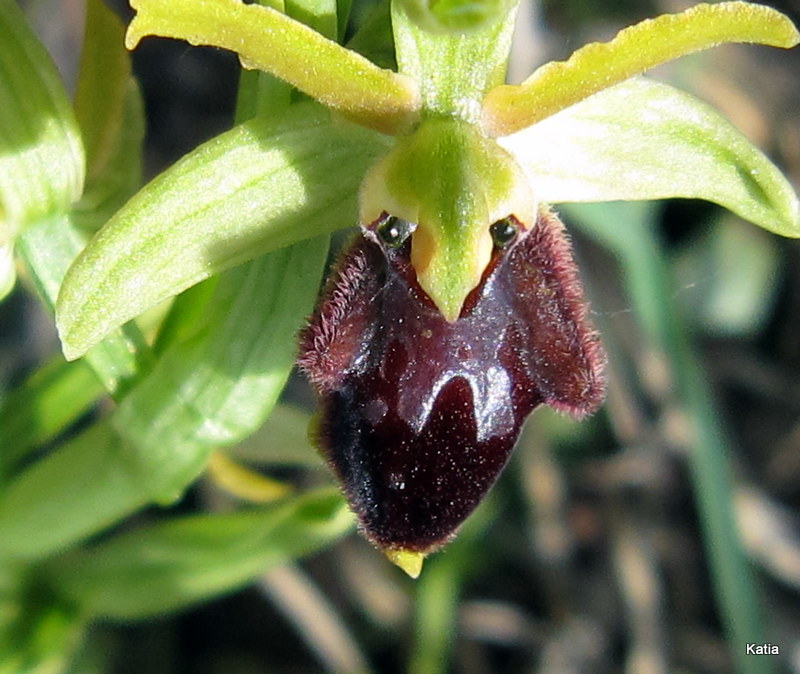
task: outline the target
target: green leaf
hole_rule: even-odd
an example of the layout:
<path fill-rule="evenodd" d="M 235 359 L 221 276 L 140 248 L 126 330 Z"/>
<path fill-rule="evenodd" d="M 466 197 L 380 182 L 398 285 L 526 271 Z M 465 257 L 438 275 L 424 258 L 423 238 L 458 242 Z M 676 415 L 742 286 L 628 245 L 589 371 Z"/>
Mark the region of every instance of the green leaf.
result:
<path fill-rule="evenodd" d="M 504 80 L 516 12 L 516 5 L 501 20 L 493 21 L 467 34 L 437 34 L 426 31 L 413 21 L 399 2 L 392 4 L 392 19 L 399 72 L 420 83 L 423 107 L 426 111 L 447 116 L 456 116 L 471 123 L 477 122 L 480 116 L 480 103 L 487 91 Z"/>
<path fill-rule="evenodd" d="M 704 199 L 720 204 L 742 217 L 772 232 L 785 236 L 798 237 L 800 233 L 797 196 L 790 185 L 774 165 L 738 131 L 714 110 L 695 98 L 666 85 L 640 78 L 636 78 L 599 93 L 525 130 L 499 140 L 529 173 L 535 197 L 545 203 L 639 200 L 679 197 Z"/>
<path fill-rule="evenodd" d="M 296 105 L 291 115 L 279 120 L 252 120 L 201 146 L 139 192 L 91 241 L 64 279 L 57 309 L 57 319 L 65 353 L 71 359 L 79 356 L 111 330 L 155 304 L 208 277 L 261 254 L 356 222 L 356 193 L 365 170 L 387 148 L 388 139 L 345 122 L 333 121 L 317 105 Z"/>
<path fill-rule="evenodd" d="M 726 42 L 758 43 L 778 47 L 789 48 L 798 44 L 800 36 L 791 21 L 784 15 L 768 7 L 744 2 L 723 2 L 716 4 L 699 4 L 679 14 L 663 15 L 626 28 L 609 42 L 589 44 L 575 52 L 567 61 L 547 63 L 538 69 L 523 84 L 498 86 L 488 94 L 483 103 L 483 128 L 489 136 L 507 135 L 520 130 L 576 103 L 597 92 L 672 59 Z"/>
<path fill-rule="evenodd" d="M 174 498 L 204 468 L 211 451 L 217 446 L 236 442 L 260 426 L 273 407 L 289 375 L 295 356 L 295 334 L 313 307 L 327 253 L 327 237 L 319 237 L 267 255 L 228 272 L 221 278 L 205 311 L 206 324 L 192 339 L 176 344 L 164 353 L 149 376 L 124 399 L 115 415 L 114 422 L 121 435 L 146 456 L 153 472 L 164 473 L 177 454 L 195 457 L 182 471 L 172 470 L 172 477 L 158 497 L 162 499 Z"/>
<path fill-rule="evenodd" d="M 249 582 L 272 566 L 284 563 L 327 545 L 352 530 L 353 519 L 338 493 L 332 489 L 322 489 L 270 507 L 243 512 L 195 516 L 147 527 L 119 536 L 99 545 L 54 561 L 48 568 L 54 587 L 90 615 L 123 619 L 142 618 L 178 609 L 216 594 L 233 590 Z"/>
<path fill-rule="evenodd" d="M 75 607 L 50 595 L 40 587 L 28 587 L 24 580 L 15 589 L 13 614 L 6 619 L 0 614 L 3 628 L 0 632 L 0 674 L 58 674 L 65 671 L 84 634 L 87 623 L 76 615 Z"/>
<path fill-rule="evenodd" d="M 64 212 L 81 192 L 84 174 L 84 159 L 78 129 L 66 94 L 51 60 L 28 26 L 15 0 L 0 0 L 0 124 L 0 246 L 4 245 L 30 223 L 49 215 Z"/>
<path fill-rule="evenodd" d="M 122 117 L 131 78 L 130 56 L 124 48 L 124 29 L 116 15 L 100 0 L 87 0 L 84 35 L 74 103 L 75 115 L 81 130 L 87 159 L 87 187 L 108 170 L 109 160 L 114 154 L 114 148 L 127 120 Z"/>
<path fill-rule="evenodd" d="M 191 43 L 215 46 L 236 51 L 245 67 L 264 70 L 289 83 L 318 101 L 364 125 L 388 133 L 402 132 L 417 120 L 419 107 L 418 92 L 414 82 L 393 72 L 381 69 L 361 56 L 324 37 L 313 29 L 270 8 L 256 5 L 246 5 L 234 0 L 135 0 L 132 4 L 137 13 L 128 30 L 126 45 L 132 49 L 147 34 L 187 40 Z M 334 35 L 335 24 L 329 24 Z"/>
<path fill-rule="evenodd" d="M 0 455 L 0 480 L 14 464 L 32 450 L 51 440 L 69 425 L 77 420 L 104 391 L 98 379 L 84 361 L 68 363 L 59 355 L 35 372 L 5 398 L 0 406 L 0 445 L 3 449 Z"/>
<path fill-rule="evenodd" d="M 51 555 L 100 530 L 126 514 L 150 501 L 151 490 L 159 486 L 160 475 L 149 473 L 133 452 L 123 446 L 118 437 L 107 423 L 97 423 L 62 446 L 55 452 L 39 460 L 5 487 L 0 497 L 0 559 L 34 560 Z M 176 456 L 175 461 L 179 463 L 182 457 Z"/>
<path fill-rule="evenodd" d="M 67 269 L 84 245 L 83 237 L 73 227 L 68 216 L 45 219 L 27 230 L 19 239 L 17 245 L 19 254 L 29 271 L 30 277 L 47 307 L 53 310 L 58 291 Z M 136 325 L 130 324 L 118 329 L 114 329 L 105 334 L 102 342 L 95 345 L 87 354 L 87 361 L 107 391 L 113 395 L 120 395 L 125 386 L 138 372 L 141 362 L 149 358 L 149 350 Z"/>
<path fill-rule="evenodd" d="M 100 0 L 91 0 L 87 4 L 83 46 L 77 83 L 74 106 L 87 154 L 87 175 L 84 193 L 74 210 L 73 221 L 82 229 L 96 230 L 141 186 L 141 147 L 144 134 L 144 116 L 141 97 L 131 73 L 129 53 L 124 49 L 124 29 L 116 15 Z"/>

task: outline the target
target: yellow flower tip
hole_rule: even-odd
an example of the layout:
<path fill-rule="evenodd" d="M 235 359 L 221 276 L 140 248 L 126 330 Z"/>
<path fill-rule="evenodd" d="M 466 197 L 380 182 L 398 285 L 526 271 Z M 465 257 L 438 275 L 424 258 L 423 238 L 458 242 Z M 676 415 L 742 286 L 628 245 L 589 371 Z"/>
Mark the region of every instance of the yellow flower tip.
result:
<path fill-rule="evenodd" d="M 425 556 L 424 553 L 401 549 L 388 549 L 383 551 L 385 555 L 391 562 L 399 567 L 412 578 L 415 579 L 420 575 Z"/>

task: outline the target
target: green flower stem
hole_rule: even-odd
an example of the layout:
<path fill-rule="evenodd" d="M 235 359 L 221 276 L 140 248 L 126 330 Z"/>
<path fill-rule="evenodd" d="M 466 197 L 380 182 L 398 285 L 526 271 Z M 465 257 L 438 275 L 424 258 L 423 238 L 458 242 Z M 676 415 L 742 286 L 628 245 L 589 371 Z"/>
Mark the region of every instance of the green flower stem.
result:
<path fill-rule="evenodd" d="M 791 21 L 779 12 L 764 6 L 741 2 L 726 2 L 713 5 L 701 4 L 679 14 L 658 16 L 625 29 L 609 42 L 589 44 L 575 52 L 567 61 L 546 63 L 520 85 L 502 85 L 489 92 L 483 103 L 483 128 L 489 136 L 503 136 L 516 132 L 614 84 L 669 60 L 727 42 L 758 43 L 776 47 L 790 48 L 798 44 L 800 36 Z"/>
<path fill-rule="evenodd" d="M 126 45 L 132 50 L 145 35 L 158 35 L 186 40 L 193 44 L 211 45 L 237 51 L 245 67 L 264 70 L 291 84 L 332 109 L 339 111 L 360 124 L 387 133 L 398 133 L 408 128 L 418 116 L 419 100 L 416 85 L 409 79 L 391 71 L 380 68 L 361 56 L 324 37 L 311 28 L 272 9 L 256 5 L 245 5 L 235 0 L 134 0 L 132 4 L 137 13 L 128 30 Z"/>
<path fill-rule="evenodd" d="M 674 290 L 664 252 L 654 231 L 644 224 L 642 209 L 648 205 L 631 203 L 610 205 L 601 210 L 596 207 L 571 206 L 563 208 L 565 212 L 583 220 L 588 225 L 584 231 L 601 240 L 619 255 L 629 292 L 637 314 L 650 339 L 667 357 L 677 386 L 679 399 L 691 424 L 694 440 L 687 457 L 719 611 L 737 670 L 742 674 L 765 674 L 771 670 L 768 661 L 747 656 L 742 644 L 767 642 L 751 565 L 744 552 L 735 522 L 730 453 L 704 372 L 674 301 Z M 608 227 L 609 219 L 617 224 L 614 228 Z"/>

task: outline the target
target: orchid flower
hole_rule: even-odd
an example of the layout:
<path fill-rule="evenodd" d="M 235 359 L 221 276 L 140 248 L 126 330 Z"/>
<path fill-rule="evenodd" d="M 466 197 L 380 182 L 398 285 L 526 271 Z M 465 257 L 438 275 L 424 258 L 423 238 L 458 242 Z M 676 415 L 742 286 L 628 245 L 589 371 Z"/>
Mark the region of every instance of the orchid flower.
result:
<path fill-rule="evenodd" d="M 565 61 L 544 64 L 518 86 L 503 83 L 517 6 L 475 2 L 473 15 L 396 0 L 391 9 L 398 72 L 385 69 L 276 9 L 229 0 L 133 0 L 136 13 L 125 39 L 129 49 L 151 34 L 236 51 L 244 68 L 268 71 L 313 99 L 294 104 L 291 116 L 262 116 L 241 124 L 187 156 L 137 194 L 94 237 L 66 274 L 57 303 L 57 321 L 66 357 L 79 358 L 120 325 L 203 280 L 273 250 L 359 223 L 363 233 L 342 257 L 301 340 L 300 364 L 322 397 L 323 416 L 317 435 L 323 453 L 337 474 L 365 535 L 411 575 L 418 575 L 424 556 L 445 543 L 486 493 L 507 460 L 525 417 L 541 403 L 579 417 L 594 411 L 603 400 L 603 355 L 587 314 L 565 230 L 551 207 L 561 203 L 689 197 L 709 200 L 776 234 L 800 237 L 797 196 L 778 170 L 720 115 L 690 95 L 639 75 L 660 63 L 725 42 L 749 42 L 790 49 L 800 38 L 790 21 L 773 9 L 744 2 L 703 5 L 629 26 L 609 42 L 588 44 Z"/>

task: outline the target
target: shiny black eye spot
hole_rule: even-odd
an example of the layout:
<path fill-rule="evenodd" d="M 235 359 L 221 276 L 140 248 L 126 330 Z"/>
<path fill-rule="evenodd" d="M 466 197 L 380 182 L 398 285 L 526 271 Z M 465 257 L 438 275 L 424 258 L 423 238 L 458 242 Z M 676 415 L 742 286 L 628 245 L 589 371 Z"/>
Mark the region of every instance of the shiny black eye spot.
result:
<path fill-rule="evenodd" d="M 490 226 L 490 232 L 494 244 L 497 248 L 501 248 L 507 245 L 515 239 L 519 231 L 519 227 L 515 220 L 510 216 L 497 221 Z"/>
<path fill-rule="evenodd" d="M 397 248 L 402 245 L 415 228 L 415 225 L 409 222 L 390 215 L 377 225 L 375 230 L 378 237 L 385 245 L 391 248 Z"/>

